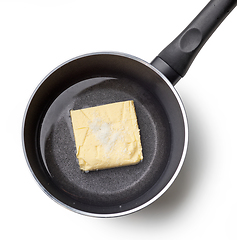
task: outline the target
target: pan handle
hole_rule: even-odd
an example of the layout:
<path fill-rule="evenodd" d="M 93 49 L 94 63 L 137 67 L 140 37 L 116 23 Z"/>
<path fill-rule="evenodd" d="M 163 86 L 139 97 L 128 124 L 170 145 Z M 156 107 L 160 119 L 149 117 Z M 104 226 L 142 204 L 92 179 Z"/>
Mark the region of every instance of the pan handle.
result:
<path fill-rule="evenodd" d="M 182 31 L 180 35 L 171 42 L 166 48 L 162 50 L 159 54 L 151 63 L 154 66 L 164 74 L 170 81 L 174 85 L 185 75 L 196 56 L 206 42 L 212 34 L 222 22 L 234 8 L 237 4 L 237 0 L 211 0 L 189 25 Z"/>

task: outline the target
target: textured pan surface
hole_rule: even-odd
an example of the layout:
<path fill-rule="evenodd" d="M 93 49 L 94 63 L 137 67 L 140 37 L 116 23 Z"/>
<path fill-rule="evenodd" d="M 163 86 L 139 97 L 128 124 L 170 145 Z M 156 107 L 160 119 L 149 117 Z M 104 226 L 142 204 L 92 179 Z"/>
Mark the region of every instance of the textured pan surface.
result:
<path fill-rule="evenodd" d="M 41 131 L 41 143 L 42 155 L 47 168 L 52 178 L 58 186 L 77 200 L 95 205 L 120 205 L 137 197 L 142 194 L 154 184 L 163 172 L 169 157 L 170 147 L 170 132 L 168 122 L 165 114 L 159 102 L 147 91 L 134 81 L 125 79 L 96 78 L 94 79 L 86 80 L 86 84 L 92 85 L 81 91 L 80 85 L 84 85 L 84 82 L 76 84 L 62 93 L 52 104 L 47 113 L 44 119 Z M 126 100 L 134 100 L 140 131 L 143 150 L 144 160 L 138 165 L 86 173 L 80 171 L 77 159 L 75 153 L 75 145 L 73 137 L 71 121 L 69 114 L 70 109 L 77 109 Z"/>

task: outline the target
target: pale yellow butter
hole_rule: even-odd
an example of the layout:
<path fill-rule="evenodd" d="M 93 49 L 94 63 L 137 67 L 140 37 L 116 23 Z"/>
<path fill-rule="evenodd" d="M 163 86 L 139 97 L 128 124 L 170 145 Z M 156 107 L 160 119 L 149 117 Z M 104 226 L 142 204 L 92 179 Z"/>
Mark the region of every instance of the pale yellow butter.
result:
<path fill-rule="evenodd" d="M 123 102 L 119 102 L 88 108 L 77 110 L 72 110 L 70 111 L 76 147 L 76 155 L 79 160 L 79 164 L 82 171 L 88 171 L 111 168 L 129 165 L 133 165 L 138 163 L 143 159 L 140 135 L 133 101 L 125 101 Z"/>

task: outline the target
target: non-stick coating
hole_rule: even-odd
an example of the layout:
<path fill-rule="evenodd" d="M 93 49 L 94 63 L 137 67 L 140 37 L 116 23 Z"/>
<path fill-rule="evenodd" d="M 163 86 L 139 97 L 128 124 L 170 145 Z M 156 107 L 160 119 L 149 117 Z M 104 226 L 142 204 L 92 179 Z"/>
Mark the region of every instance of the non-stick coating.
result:
<path fill-rule="evenodd" d="M 74 59 L 55 70 L 43 81 L 31 99 L 25 119 L 24 139 L 25 149 L 29 165 L 34 175 L 46 193 L 59 202 L 73 210 L 91 214 L 114 214 L 129 211 L 145 204 L 163 191 L 176 173 L 185 150 L 185 121 L 179 100 L 170 87 L 151 67 L 138 60 L 118 54 L 95 54 Z M 137 165 L 85 173 L 80 170 L 75 153 L 75 146 L 69 110 L 78 109 L 126 100 L 134 100 L 141 136 L 144 158 L 142 162 Z"/>

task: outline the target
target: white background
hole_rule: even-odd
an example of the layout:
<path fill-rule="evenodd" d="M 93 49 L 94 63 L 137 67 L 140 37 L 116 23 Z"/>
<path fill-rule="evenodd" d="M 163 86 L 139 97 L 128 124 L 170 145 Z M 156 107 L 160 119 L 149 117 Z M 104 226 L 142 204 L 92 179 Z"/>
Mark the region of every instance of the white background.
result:
<path fill-rule="evenodd" d="M 26 105 L 32 93 L 42 79 L 53 69 L 67 60 L 82 54 L 101 51 L 115 51 L 128 53 L 150 62 L 192 20 L 206 4 L 208 0 L 173 0 L 169 1 L 153 0 L 122 0 L 118 1 L 106 0 L 86 0 L 81 1 L 71 0 L 43 0 L 39 1 L 15 0 L 0 0 L 0 59 L 1 93 L 0 97 L 1 111 L 0 125 L 1 129 L 1 165 L 0 182 L 1 186 L 0 211 L 1 224 L 0 239 L 98 239 L 167 239 L 237 239 L 236 225 L 237 205 L 236 182 L 237 159 L 236 155 L 237 143 L 237 112 L 236 108 L 237 96 L 236 92 L 237 44 L 236 26 L 237 22 L 237 10 L 233 11 L 214 34 L 202 50 L 185 77 L 177 84 L 176 88 L 184 103 L 188 115 L 190 134 L 189 148 L 185 163 L 176 181 L 163 196 L 147 208 L 128 216 L 109 219 L 101 219 L 83 216 L 67 210 L 54 202 L 38 187 L 27 166 L 22 149 L 21 136 L 22 121 Z"/>

